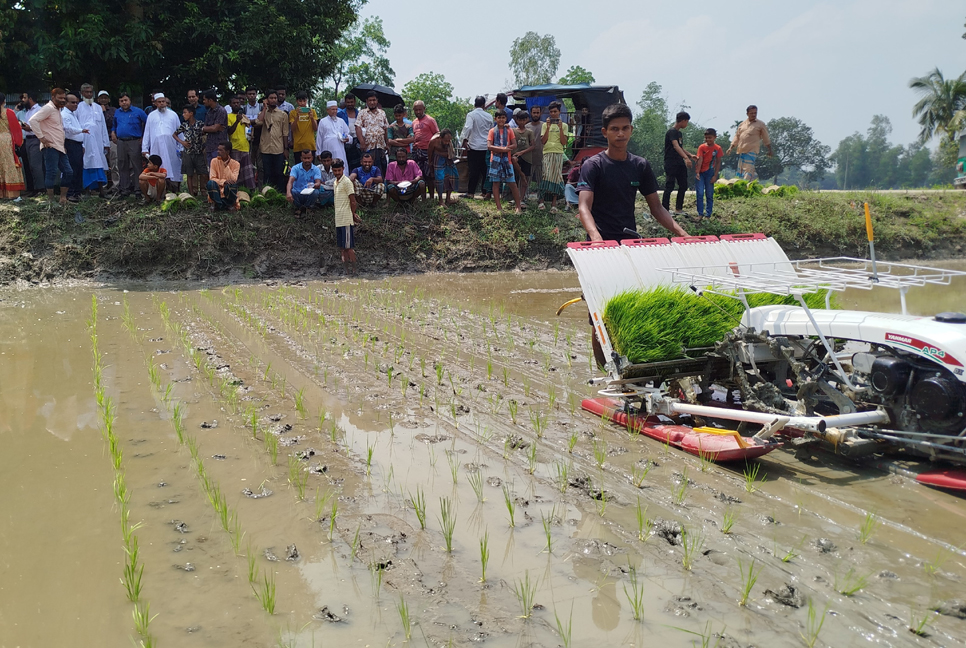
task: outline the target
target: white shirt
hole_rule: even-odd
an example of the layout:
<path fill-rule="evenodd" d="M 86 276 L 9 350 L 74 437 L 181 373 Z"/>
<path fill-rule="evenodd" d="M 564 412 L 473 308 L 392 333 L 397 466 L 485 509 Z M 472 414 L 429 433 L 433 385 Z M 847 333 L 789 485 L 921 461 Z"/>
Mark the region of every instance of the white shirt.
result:
<path fill-rule="evenodd" d="M 461 136 L 461 140 L 467 140 L 469 149 L 472 150 L 487 150 L 488 146 L 488 134 L 493 125 L 493 119 L 490 114 L 481 108 L 476 108 L 467 115 L 465 123 Z"/>
<path fill-rule="evenodd" d="M 65 136 L 65 139 L 84 144 L 84 137 L 81 125 L 74 112 L 65 107 L 61 111 Z"/>
<path fill-rule="evenodd" d="M 42 107 L 39 103 L 35 103 L 32 107 L 27 110 L 24 117 L 22 121 L 25 123 L 29 123 L 30 118 L 34 116 Z M 30 131 L 24 131 L 24 136 L 36 138 L 36 134 Z"/>

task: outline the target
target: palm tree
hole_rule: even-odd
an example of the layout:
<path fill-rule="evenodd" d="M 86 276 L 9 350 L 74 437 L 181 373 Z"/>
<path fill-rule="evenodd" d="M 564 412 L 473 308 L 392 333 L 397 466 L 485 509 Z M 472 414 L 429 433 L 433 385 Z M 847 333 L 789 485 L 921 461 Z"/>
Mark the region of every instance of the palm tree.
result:
<path fill-rule="evenodd" d="M 913 107 L 913 116 L 918 118 L 918 122 L 922 127 L 919 139 L 924 143 L 936 135 L 945 134 L 950 141 L 954 140 L 956 135 L 966 124 L 966 72 L 953 79 L 946 79 L 938 67 L 925 76 L 911 79 L 908 85 L 922 97 Z"/>

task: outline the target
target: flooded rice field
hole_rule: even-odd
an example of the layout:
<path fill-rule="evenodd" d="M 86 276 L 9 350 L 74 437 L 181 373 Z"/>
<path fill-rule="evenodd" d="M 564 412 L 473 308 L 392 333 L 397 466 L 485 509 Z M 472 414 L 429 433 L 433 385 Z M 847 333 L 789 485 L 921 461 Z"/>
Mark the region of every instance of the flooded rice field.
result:
<path fill-rule="evenodd" d="M 586 311 L 574 306 L 555 319 L 555 308 L 580 292 L 573 272 L 428 276 L 210 288 L 166 286 L 10 291 L 0 295 L 0 646 L 375 646 L 962 646 L 966 641 L 966 559 L 963 552 L 966 501 L 865 464 L 780 449 L 749 466 L 705 463 L 580 411 L 580 400 L 594 395 Z M 913 313 L 966 309 L 966 284 L 909 293 Z M 844 307 L 897 311 L 898 295 L 875 292 L 845 295 Z"/>

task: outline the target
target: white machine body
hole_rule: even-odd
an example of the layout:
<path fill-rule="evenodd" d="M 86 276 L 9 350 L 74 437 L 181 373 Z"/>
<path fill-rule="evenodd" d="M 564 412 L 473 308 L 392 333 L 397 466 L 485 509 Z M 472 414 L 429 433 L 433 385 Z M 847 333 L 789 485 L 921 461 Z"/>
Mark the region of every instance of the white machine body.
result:
<path fill-rule="evenodd" d="M 821 330 L 817 332 L 804 309 L 796 306 L 769 306 L 750 309 L 744 313 L 741 324 L 772 335 L 815 336 L 820 333 L 829 338 L 846 339 L 883 345 L 920 355 L 945 367 L 961 382 L 966 382 L 966 324 L 940 322 L 930 317 L 843 310 L 812 310 L 811 314 Z"/>

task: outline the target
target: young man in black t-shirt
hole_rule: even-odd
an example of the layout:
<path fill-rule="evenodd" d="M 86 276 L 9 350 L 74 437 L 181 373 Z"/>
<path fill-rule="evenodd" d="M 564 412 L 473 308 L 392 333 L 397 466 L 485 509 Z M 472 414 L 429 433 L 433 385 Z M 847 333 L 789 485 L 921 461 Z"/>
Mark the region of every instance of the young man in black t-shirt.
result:
<path fill-rule="evenodd" d="M 678 190 L 674 215 L 682 215 L 685 193 L 688 187 L 688 175 L 687 170 L 691 167 L 694 156 L 686 151 L 683 147 L 683 137 L 681 131 L 688 126 L 690 118 L 688 113 L 683 111 L 676 114 L 676 123 L 666 132 L 664 150 L 664 164 L 666 179 L 662 203 L 665 209 L 670 211 L 670 197 L 676 182 Z"/>
<path fill-rule="evenodd" d="M 608 143 L 608 148 L 584 161 L 577 187 L 579 194 L 579 218 L 591 241 L 630 239 L 623 229 L 636 230 L 634 207 L 637 192 L 643 195 L 652 214 L 662 226 L 679 236 L 686 236 L 687 232 L 675 221 L 658 199 L 656 178 L 649 161 L 626 151 L 633 130 L 631 109 L 623 103 L 606 107 L 602 114 L 603 134 Z"/>

